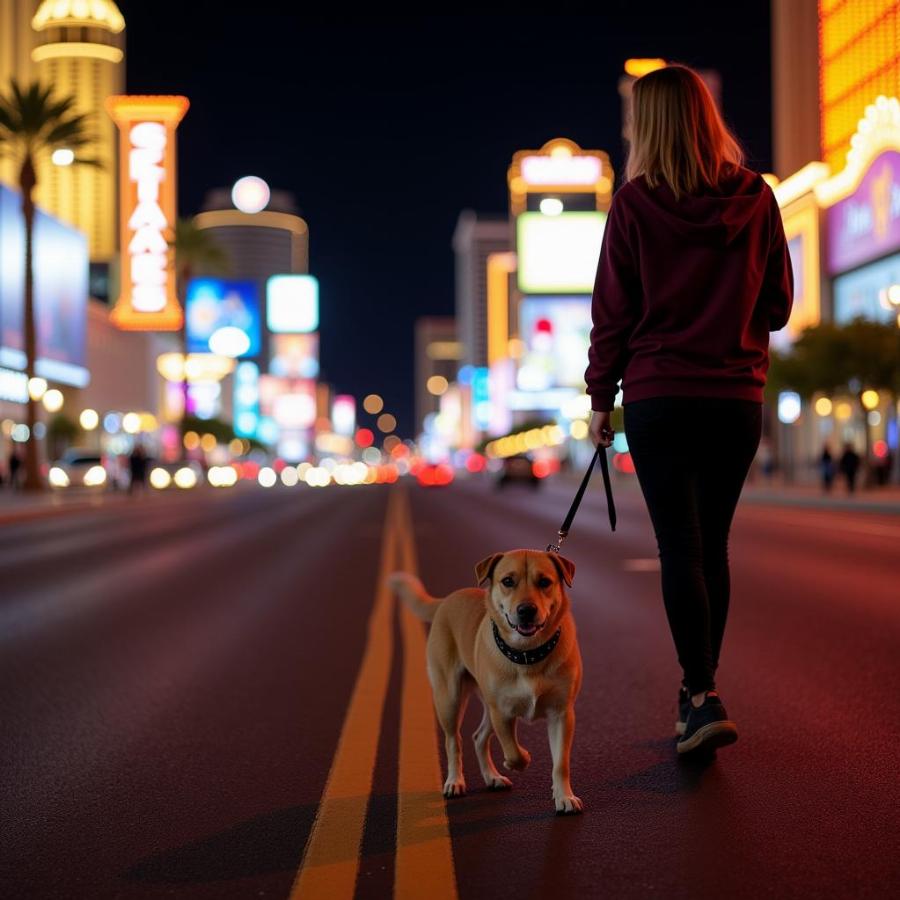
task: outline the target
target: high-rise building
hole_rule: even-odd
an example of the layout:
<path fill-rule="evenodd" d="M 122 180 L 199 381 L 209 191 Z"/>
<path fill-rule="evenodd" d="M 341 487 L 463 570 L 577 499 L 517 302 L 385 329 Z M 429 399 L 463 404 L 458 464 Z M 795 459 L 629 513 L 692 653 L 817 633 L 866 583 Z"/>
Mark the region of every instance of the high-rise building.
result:
<path fill-rule="evenodd" d="M 75 97 L 74 112 L 89 115 L 89 130 L 96 140 L 84 152 L 101 166 L 54 165 L 50 159 L 39 159 L 37 202 L 43 208 L 84 232 L 88 239 L 90 259 L 96 263 L 109 263 L 116 254 L 118 244 L 117 215 L 117 129 L 104 108 L 108 96 L 123 93 L 125 81 L 124 60 L 125 21 L 113 0 L 43 0 L 28 26 L 33 29 L 32 76 L 53 87 L 57 95 Z"/>
<path fill-rule="evenodd" d="M 774 173 L 781 179 L 801 169 L 808 161 L 821 159 L 819 129 L 818 0 L 772 0 L 771 46 L 773 150 Z"/>
<path fill-rule="evenodd" d="M 417 319 L 415 325 L 415 423 L 417 429 L 421 429 L 426 416 L 439 410 L 441 396 L 456 378 L 463 351 L 462 345 L 457 339 L 456 323 L 454 317 L 436 317 L 430 316 Z"/>
<path fill-rule="evenodd" d="M 34 34 L 31 24 L 37 5 L 36 0 L 0 0 L 0 90 L 6 92 L 13 77 L 22 83 L 28 83 L 32 73 L 31 53 L 34 45 Z M 0 168 L 3 173 L 3 180 L 8 181 L 5 168 Z"/>
<path fill-rule="evenodd" d="M 234 418 L 240 434 L 277 445 L 279 454 L 294 461 L 305 458 L 310 450 L 316 418 L 316 381 L 318 374 L 318 282 L 309 273 L 308 226 L 298 214 L 293 195 L 283 191 L 271 191 L 263 179 L 246 175 L 230 189 L 217 189 L 208 193 L 202 210 L 195 218 L 196 226 L 211 233 L 228 260 L 227 281 L 249 283 L 259 305 L 259 348 L 245 358 L 249 374 L 251 365 L 256 370 L 252 377 L 259 395 L 252 415 Z M 248 375 L 240 392 L 247 393 L 252 376 Z M 199 272 L 195 275 L 218 275 L 213 272 Z M 191 290 L 189 286 L 187 305 L 191 306 Z M 190 332 L 191 313 L 187 312 Z"/>
<path fill-rule="evenodd" d="M 456 319 L 459 339 L 463 346 L 463 362 L 476 367 L 486 367 L 488 358 L 487 331 L 487 258 L 492 254 L 510 250 L 511 238 L 509 219 L 485 217 L 467 209 L 460 214 L 452 240 L 455 258 Z"/>

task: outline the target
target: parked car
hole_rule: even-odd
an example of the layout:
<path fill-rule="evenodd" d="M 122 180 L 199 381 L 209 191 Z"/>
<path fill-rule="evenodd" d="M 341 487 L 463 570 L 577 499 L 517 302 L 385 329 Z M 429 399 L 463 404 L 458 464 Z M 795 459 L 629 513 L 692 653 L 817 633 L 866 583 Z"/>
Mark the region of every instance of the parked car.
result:
<path fill-rule="evenodd" d="M 106 488 L 110 478 L 104 459 L 99 453 L 77 448 L 72 448 L 50 467 L 48 474 L 48 482 L 53 489 L 78 488 L 85 488 L 93 490 L 102 490 Z"/>
<path fill-rule="evenodd" d="M 534 464 L 528 456 L 523 453 L 504 458 L 502 468 L 497 481 L 497 487 L 501 489 L 510 484 L 516 483 L 527 484 L 536 489 L 540 484 L 542 479 L 536 474 Z"/>

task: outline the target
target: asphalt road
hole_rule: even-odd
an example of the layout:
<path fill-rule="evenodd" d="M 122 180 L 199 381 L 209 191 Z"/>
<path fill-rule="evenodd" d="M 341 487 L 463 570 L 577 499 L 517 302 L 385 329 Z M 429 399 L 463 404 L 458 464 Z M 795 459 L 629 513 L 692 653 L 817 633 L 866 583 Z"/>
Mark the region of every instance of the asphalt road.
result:
<path fill-rule="evenodd" d="M 672 735 L 678 674 L 661 604 L 650 523 L 634 488 L 618 487 L 619 530 L 609 534 L 599 481 L 586 499 L 564 552 L 578 565 L 571 595 L 586 669 L 572 759 L 573 786 L 587 807 L 583 817 L 555 817 L 549 791 L 550 761 L 543 722 L 519 730 L 534 762 L 506 794 L 481 790 L 468 737 L 480 712 L 475 701 L 464 728 L 470 794 L 446 804 L 438 792 L 442 767 L 422 658 L 423 630 L 378 587 L 380 576 L 396 568 L 416 568 L 435 595 L 472 583 L 474 563 L 495 550 L 547 544 L 569 504 L 571 484 L 501 494 L 474 480 L 443 489 L 361 487 L 245 489 L 152 497 L 2 526 L 0 537 L 0 896 L 14 898 L 407 898 L 819 898 L 884 897 L 900 895 L 900 517 L 746 504 L 739 509 L 732 538 L 733 601 L 719 681 L 722 693 L 741 738 L 711 761 L 678 761 Z"/>

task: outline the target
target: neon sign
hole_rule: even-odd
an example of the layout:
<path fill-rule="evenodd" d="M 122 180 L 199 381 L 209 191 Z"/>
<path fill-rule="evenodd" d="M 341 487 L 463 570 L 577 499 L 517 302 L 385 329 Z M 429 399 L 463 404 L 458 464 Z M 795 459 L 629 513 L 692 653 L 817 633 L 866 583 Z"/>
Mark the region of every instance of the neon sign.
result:
<path fill-rule="evenodd" d="M 121 289 L 118 301 L 111 314 L 113 323 L 123 330 L 175 331 L 182 327 L 183 315 L 176 295 L 175 274 L 169 263 L 169 236 L 174 226 L 176 214 L 176 171 L 175 130 L 188 109 L 188 98 L 177 96 L 169 97 L 114 96 L 107 99 L 107 108 L 120 131 L 120 153 Z"/>

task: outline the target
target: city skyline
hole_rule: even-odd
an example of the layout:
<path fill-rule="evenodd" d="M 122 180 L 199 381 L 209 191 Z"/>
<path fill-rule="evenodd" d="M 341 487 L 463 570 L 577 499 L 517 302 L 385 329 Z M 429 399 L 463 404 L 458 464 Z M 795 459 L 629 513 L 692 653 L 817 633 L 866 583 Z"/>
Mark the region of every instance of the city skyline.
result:
<path fill-rule="evenodd" d="M 741 28 L 742 42 L 711 44 L 682 13 L 660 4 L 639 19 L 625 3 L 612 3 L 604 16 L 529 17 L 465 16 L 341 20 L 281 13 L 258 21 L 209 15 L 204 10 L 127 2 L 119 4 L 127 24 L 126 80 L 129 93 L 184 93 L 192 104 L 180 128 L 180 212 L 189 216 L 199 211 L 206 193 L 251 173 L 265 178 L 273 188 L 292 191 L 310 228 L 310 264 L 322 283 L 322 375 L 340 393 L 381 393 L 398 419 L 400 434 L 412 436 L 421 424 L 413 422 L 413 330 L 416 317 L 454 314 L 452 234 L 459 214 L 466 208 L 501 217 L 508 213 L 506 172 L 515 152 L 562 136 L 609 153 L 619 181 L 624 157 L 617 83 L 626 57 L 655 55 L 720 72 L 724 112 L 746 147 L 750 167 L 771 170 L 769 108 L 755 99 L 769 91 L 769 3 L 717 10 L 717 24 L 724 30 Z M 167 48 L 163 62 L 159 51 L 164 27 Z M 360 327 L 339 328 L 350 316 Z M 235 46 L 241 46 L 240 65 L 235 65 Z M 178 18 L 174 34 L 165 24 Z"/>

